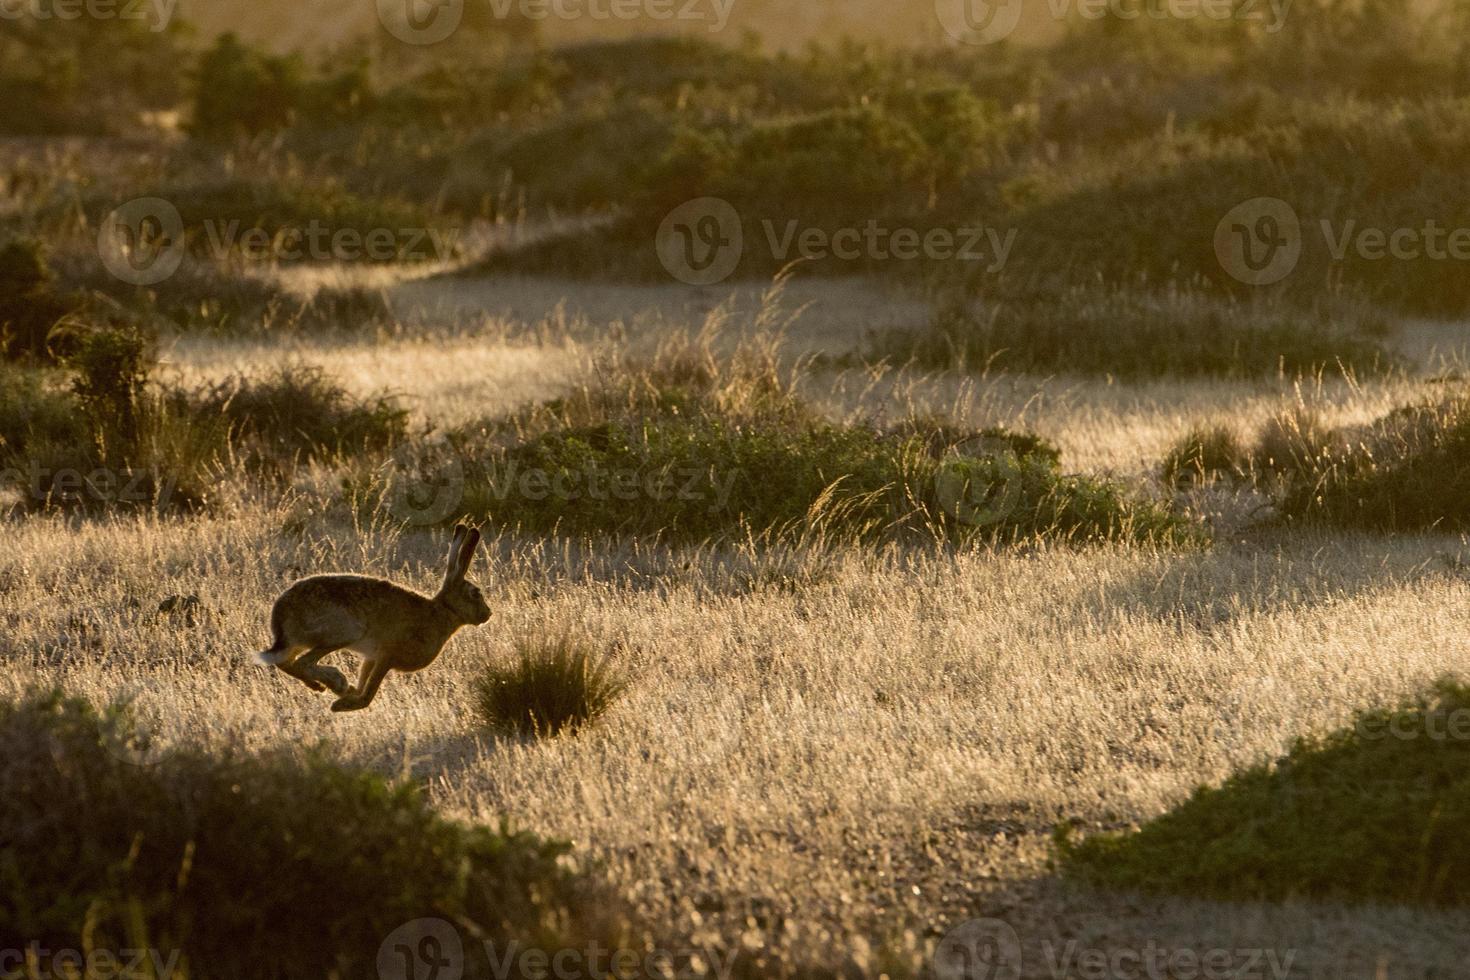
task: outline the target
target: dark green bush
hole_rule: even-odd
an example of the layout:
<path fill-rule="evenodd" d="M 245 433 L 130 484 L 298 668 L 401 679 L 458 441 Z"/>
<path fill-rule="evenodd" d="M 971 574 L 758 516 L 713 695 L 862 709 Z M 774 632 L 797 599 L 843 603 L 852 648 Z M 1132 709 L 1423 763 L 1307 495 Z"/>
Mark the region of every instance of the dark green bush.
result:
<path fill-rule="evenodd" d="M 184 89 L 182 73 L 172 69 L 189 61 L 177 24 L 157 24 L 157 7 L 145 8 L 149 17 L 34 16 L 42 7 L 13 7 L 0 22 L 0 89 L 6 96 L 0 103 L 0 133 L 8 135 L 56 135 L 75 134 L 137 137 L 140 112 L 172 108 L 178 103 Z"/>
<path fill-rule="evenodd" d="M 892 429 L 824 422 L 768 374 L 749 364 L 732 378 L 694 356 L 664 356 L 652 369 L 623 368 L 626 390 L 583 392 L 574 398 L 530 411 L 510 423 L 473 427 L 449 434 L 464 469 L 463 508 L 494 523 L 540 533 L 658 536 L 680 541 L 731 540 L 753 535 L 829 535 L 843 539 L 1000 540 L 1047 538 L 1080 543 L 1099 540 L 1180 541 L 1193 538 L 1197 531 L 1174 513 L 1107 481 L 1061 474 L 1055 447 L 1031 436 L 1000 431 L 966 433 L 932 421 L 913 420 Z"/>
<path fill-rule="evenodd" d="M 237 179 L 216 183 L 176 187 L 159 192 L 180 211 L 187 243 L 194 254 L 216 260 L 237 257 L 252 261 L 292 263 L 414 261 L 430 261 L 454 258 L 458 232 L 441 226 L 425 209 L 383 196 L 362 197 L 333 184 L 293 180 L 261 181 Z M 101 213 L 108 202 L 99 200 L 94 207 Z"/>
<path fill-rule="evenodd" d="M 62 384 L 59 372 L 35 370 L 0 364 L 0 463 L 13 463 L 22 458 L 33 444 L 40 443 L 82 444 L 88 440 L 89 435 L 74 395 Z"/>
<path fill-rule="evenodd" d="M 1470 399 L 1460 395 L 1443 400 L 1399 409 L 1360 432 L 1338 435 L 1316 456 L 1294 469 L 1281 497 L 1281 512 L 1288 517 L 1338 526 L 1383 530 L 1416 531 L 1431 530 L 1458 531 L 1470 528 Z"/>
<path fill-rule="evenodd" d="M 1239 772 L 1217 788 L 1200 788 L 1190 799 L 1135 831 L 1095 834 L 1078 841 L 1066 830 L 1058 836 L 1063 869 L 1074 877 L 1105 887 L 1244 901 L 1310 900 L 1470 905 L 1470 688 L 1446 681 L 1432 695 L 1404 708 L 1363 712 L 1352 727 L 1320 738 L 1301 739 L 1281 760 Z"/>
<path fill-rule="evenodd" d="M 493 663 L 485 668 L 476 683 L 477 706 L 483 720 L 493 728 L 524 737 L 553 737 L 564 732 L 573 733 L 600 719 L 625 691 L 628 684 L 608 664 L 605 658 L 585 643 L 567 636 L 518 641 L 515 661 L 508 665 Z"/>
<path fill-rule="evenodd" d="M 948 302 L 940 306 L 930 324 L 923 329 L 884 332 L 870 340 L 865 356 L 933 369 L 1059 372 L 1137 377 L 1206 375 L 1252 377 L 1284 372 L 1290 375 L 1310 373 L 1324 367 L 1368 373 L 1386 370 L 1398 362 L 1373 335 L 1376 325 L 1357 310 L 1300 310 L 1279 304 L 1261 306 L 1223 302 L 1186 289 L 1152 293 L 1137 288 L 1100 289 L 1094 286 L 1069 288 L 1056 295 L 1040 292 L 976 304 Z"/>
<path fill-rule="evenodd" d="M 561 863 L 570 846 L 525 833 L 468 826 L 439 817 L 418 789 L 334 763 L 324 753 L 247 755 L 240 751 L 162 750 L 136 731 L 123 708 L 101 712 L 54 692 L 0 704 L 0 870 L 0 933 L 51 947 L 151 948 L 182 951 L 191 977 L 372 976 L 380 944 L 399 926 L 424 916 L 448 920 L 463 934 L 469 977 L 490 975 L 479 938 L 555 949 L 564 943 L 611 939 L 608 897 L 596 882 L 568 871 Z"/>
<path fill-rule="evenodd" d="M 1061 166 L 1039 168 L 1010 182 L 1007 191 L 1017 236 L 1010 269 L 1076 282 L 1098 280 L 1113 286 L 1135 282 L 1210 282 L 1223 293 L 1246 296 L 1261 292 L 1230 277 L 1214 247 L 1217 226 L 1239 205 L 1260 198 L 1277 198 L 1289 205 L 1299 218 L 1301 254 L 1292 271 L 1274 289 L 1305 305 L 1335 293 L 1358 294 L 1389 307 L 1417 314 L 1454 315 L 1470 309 L 1470 283 L 1445 248 L 1449 231 L 1470 227 L 1470 212 L 1458 194 L 1459 162 L 1470 149 L 1470 100 L 1436 99 L 1389 105 L 1366 100 L 1320 99 L 1281 106 L 1241 135 L 1215 136 L 1197 131 L 1143 139 L 1113 154 L 1089 154 Z M 1376 228 L 1384 237 L 1402 229 L 1420 234 L 1431 220 L 1440 228 L 1439 258 L 1432 258 L 1423 243 L 1408 242 L 1420 250 L 1417 258 L 1394 258 L 1348 246 L 1340 258 L 1333 253 L 1335 239 Z"/>
<path fill-rule="evenodd" d="M 292 363 L 255 377 L 236 376 L 191 392 L 174 392 L 172 396 L 196 418 L 222 420 L 230 428 L 234 442 L 263 459 L 284 465 L 348 454 L 386 451 L 407 437 L 409 412 L 387 393 L 364 399 L 352 395 L 321 367 Z"/>
<path fill-rule="evenodd" d="M 1222 478 L 1240 481 L 1249 474 L 1251 462 L 1250 455 L 1233 430 L 1225 425 L 1192 428 L 1166 454 L 1161 465 L 1161 477 L 1170 486 L 1210 482 Z"/>
<path fill-rule="evenodd" d="M 286 128 L 292 124 L 323 125 L 341 121 L 371 109 L 374 94 L 369 79 L 368 64 L 365 59 L 334 72 L 309 70 L 300 54 L 274 55 L 245 45 L 233 33 L 225 33 L 201 56 L 196 72 L 190 131 L 201 138 L 220 140 Z"/>
<path fill-rule="evenodd" d="M 34 240 L 11 239 L 0 246 L 0 360 L 26 360 L 44 363 L 53 361 L 69 349 L 70 335 L 57 331 L 66 318 L 77 310 L 79 304 L 57 292 L 43 246 Z"/>

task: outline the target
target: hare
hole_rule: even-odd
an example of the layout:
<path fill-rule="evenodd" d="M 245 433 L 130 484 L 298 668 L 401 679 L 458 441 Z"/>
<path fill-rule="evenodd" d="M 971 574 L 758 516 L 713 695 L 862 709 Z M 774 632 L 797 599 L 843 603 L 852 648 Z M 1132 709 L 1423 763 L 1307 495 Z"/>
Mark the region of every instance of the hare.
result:
<path fill-rule="evenodd" d="M 329 575 L 305 579 L 291 586 L 275 603 L 271 619 L 274 645 L 257 656 L 262 663 L 278 668 L 316 691 L 329 689 L 338 697 L 331 710 L 338 713 L 368 708 L 389 671 L 416 672 L 432 664 L 452 636 L 462 627 L 484 625 L 492 615 L 480 589 L 465 579 L 481 536 L 480 530 L 457 525 L 448 555 L 448 566 L 441 590 L 432 599 L 384 580 L 354 575 Z M 334 668 L 318 666 L 323 658 L 342 649 L 358 654 L 362 660 L 356 688 L 349 688 L 345 676 Z"/>

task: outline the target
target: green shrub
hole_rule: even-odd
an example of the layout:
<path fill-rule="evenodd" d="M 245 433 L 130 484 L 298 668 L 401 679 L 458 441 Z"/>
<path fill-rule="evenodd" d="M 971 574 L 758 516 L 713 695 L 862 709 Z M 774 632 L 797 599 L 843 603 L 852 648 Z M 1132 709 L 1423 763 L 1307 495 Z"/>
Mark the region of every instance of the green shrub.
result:
<path fill-rule="evenodd" d="M 58 326 L 79 307 L 77 302 L 58 293 L 55 288 L 54 277 L 41 243 L 31 240 L 13 239 L 0 246 L 0 360 L 27 360 L 44 363 L 53 361 L 68 350 L 69 335 L 58 333 Z"/>
<path fill-rule="evenodd" d="M 189 60 L 175 25 L 158 24 L 158 8 L 144 11 L 145 17 L 63 17 L 32 7 L 11 9 L 0 23 L 0 90 L 6 93 L 0 104 L 0 132 L 9 135 L 73 135 L 137 137 L 139 112 L 171 108 L 178 104 L 183 88 L 181 71 L 171 70 Z"/>
<path fill-rule="evenodd" d="M 448 920 L 463 934 L 470 976 L 490 975 L 480 939 L 556 948 L 565 943 L 610 939 L 608 897 L 600 885 L 562 865 L 570 846 L 526 833 L 467 826 L 438 816 L 419 789 L 334 763 L 324 753 L 247 755 L 239 751 L 163 750 L 118 707 L 99 713 L 85 703 L 51 692 L 0 705 L 0 825 L 5 826 L 0 872 L 7 900 L 0 903 L 0 933 L 55 948 L 144 946 L 183 953 L 187 975 L 222 977 L 370 975 L 384 939 L 405 923 L 425 916 Z"/>
<path fill-rule="evenodd" d="M 179 210 L 190 252 L 213 260 L 238 256 L 250 261 L 288 264 L 299 263 L 425 261 L 453 258 L 458 246 L 456 230 L 440 227 L 425 209 L 382 195 L 362 197 L 330 182 L 311 182 L 295 178 L 270 181 L 242 179 L 169 188 L 159 193 Z M 88 205 L 100 213 L 112 205 L 100 199 Z"/>
<path fill-rule="evenodd" d="M 1079 841 L 1066 831 L 1059 834 L 1059 856 L 1068 875 L 1105 887 L 1242 901 L 1310 900 L 1470 905 L 1470 744 L 1465 724 L 1470 715 L 1470 687 L 1443 681 L 1432 695 L 1404 708 L 1363 712 L 1352 727 L 1320 738 L 1301 739 L 1283 759 L 1239 772 L 1217 788 L 1199 788 L 1190 799 L 1135 831 L 1093 834 Z"/>
<path fill-rule="evenodd" d="M 1470 398 L 1459 395 L 1442 400 L 1398 409 L 1358 433 L 1335 435 L 1334 446 L 1299 468 L 1283 490 L 1280 509 L 1288 517 L 1338 526 L 1381 530 L 1420 531 L 1424 530 L 1459 531 L 1470 527 L 1470 432 Z"/>
<path fill-rule="evenodd" d="M 374 97 L 366 61 L 359 61 L 336 72 L 310 71 L 300 55 L 275 55 L 244 45 L 233 33 L 225 33 L 201 57 L 195 73 L 190 130 L 197 137 L 220 140 L 286 128 L 294 124 L 323 125 L 346 119 L 370 109 Z"/>
<path fill-rule="evenodd" d="M 627 685 L 603 657 L 585 643 L 566 636 L 517 642 L 516 661 L 508 665 L 491 664 L 483 671 L 476 684 L 477 706 L 483 719 L 490 726 L 522 737 L 549 737 L 577 731 L 601 718 L 626 690 Z"/>
<path fill-rule="evenodd" d="M 1275 414 L 1264 423 L 1258 434 L 1252 455 L 1255 468 L 1260 473 L 1269 474 L 1291 483 L 1302 485 L 1314 482 L 1344 452 L 1345 444 L 1340 434 L 1334 431 L 1312 410 L 1299 406 L 1293 409 Z"/>
<path fill-rule="evenodd" d="M 972 433 L 918 418 L 892 428 L 827 423 L 798 399 L 774 372 L 767 350 L 737 356 L 731 368 L 700 356 L 698 347 L 673 346 L 646 369 L 626 364 L 614 371 L 620 386 L 588 389 L 502 423 L 467 427 L 448 435 L 462 469 L 464 510 L 500 525 L 538 533 L 656 537 L 687 542 L 736 540 L 752 535 L 823 535 L 847 540 L 1000 541 L 1045 538 L 1081 543 L 1100 540 L 1181 541 L 1193 538 L 1197 530 L 1171 511 L 1108 481 L 1061 474 L 1055 447 L 1033 436 L 994 430 Z"/>
<path fill-rule="evenodd" d="M 139 441 L 141 404 L 156 357 L 152 338 L 140 330 L 124 327 L 91 331 L 83 335 L 67 366 L 75 372 L 72 389 L 79 399 L 83 413 L 90 423 L 94 439 L 105 463 L 117 464 L 125 461 Z"/>
<path fill-rule="evenodd" d="M 40 443 L 85 444 L 89 436 L 75 398 L 60 381 L 59 372 L 23 368 L 0 363 L 0 463 L 13 463 L 22 458 L 31 446 Z"/>
<path fill-rule="evenodd" d="M 407 438 L 409 414 L 391 395 L 383 394 L 363 399 L 353 395 L 319 366 L 291 363 L 255 377 L 235 376 L 191 392 L 175 392 L 173 398 L 198 418 L 224 420 L 238 445 L 249 448 L 258 459 L 277 462 L 283 465 L 341 455 L 385 451 Z"/>
<path fill-rule="evenodd" d="M 1005 189 L 1017 235 L 1009 269 L 1071 282 L 1099 280 L 1113 286 L 1136 282 L 1208 282 L 1223 293 L 1252 297 L 1261 291 L 1231 278 L 1215 249 L 1216 229 L 1237 206 L 1263 197 L 1283 200 L 1299 217 L 1301 253 L 1289 275 L 1272 289 L 1308 306 L 1327 294 L 1361 295 L 1379 304 L 1419 315 L 1456 315 L 1470 308 L 1470 282 L 1445 250 L 1449 230 L 1470 227 L 1470 212 L 1458 194 L 1459 162 L 1470 149 L 1470 99 L 1432 99 L 1388 105 L 1364 100 L 1323 98 L 1283 105 L 1239 135 L 1215 136 L 1200 131 L 1163 133 L 1109 154 L 1086 154 L 1067 164 L 1037 168 L 1012 180 Z M 1374 228 L 1386 237 L 1401 229 L 1421 234 L 1430 220 L 1440 229 L 1439 258 L 1432 258 L 1423 242 L 1417 259 L 1401 259 L 1348 245 L 1340 256 L 1334 254 L 1335 240 Z"/>
<path fill-rule="evenodd" d="M 1166 454 L 1161 465 L 1161 475 L 1165 483 L 1176 486 L 1193 483 L 1207 483 L 1223 478 L 1239 481 L 1248 475 L 1251 463 L 1250 455 L 1232 429 L 1227 426 L 1192 427 Z"/>
<path fill-rule="evenodd" d="M 197 417 L 157 391 L 148 378 L 154 362 L 151 337 L 131 327 L 95 328 L 78 334 L 76 350 L 69 360 L 70 384 L 63 388 L 56 373 L 11 368 L 0 373 L 0 381 L 15 382 L 0 391 L 0 465 L 9 480 L 21 479 L 21 500 L 28 508 L 97 511 L 126 508 L 194 510 L 211 502 L 220 459 L 226 454 L 228 432 L 215 419 Z"/>
<path fill-rule="evenodd" d="M 1040 292 L 978 304 L 948 302 L 940 306 L 926 329 L 884 332 L 871 339 L 864 356 L 933 369 L 1059 372 L 1137 377 L 1206 375 L 1252 377 L 1284 372 L 1292 375 L 1339 367 L 1364 373 L 1383 371 L 1397 363 L 1352 311 L 1299 311 L 1277 304 L 1265 308 L 1212 299 L 1196 291 L 1176 290 L 1152 293 L 1137 289 L 1073 287 L 1056 294 Z"/>

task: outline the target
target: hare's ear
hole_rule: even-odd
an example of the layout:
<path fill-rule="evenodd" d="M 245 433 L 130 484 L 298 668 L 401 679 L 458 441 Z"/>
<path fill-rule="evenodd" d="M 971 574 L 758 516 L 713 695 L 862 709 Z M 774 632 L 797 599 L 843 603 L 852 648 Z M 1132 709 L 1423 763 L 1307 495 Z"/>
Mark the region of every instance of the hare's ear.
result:
<path fill-rule="evenodd" d="M 477 547 L 482 537 L 481 531 L 477 528 L 470 528 L 461 549 L 457 566 L 457 578 L 463 580 L 467 574 L 473 561 Z"/>
<path fill-rule="evenodd" d="M 446 575 L 445 580 L 446 584 L 452 583 L 457 576 L 457 570 L 464 540 L 468 532 L 467 526 L 461 523 L 456 525 L 451 543 L 448 550 Z"/>

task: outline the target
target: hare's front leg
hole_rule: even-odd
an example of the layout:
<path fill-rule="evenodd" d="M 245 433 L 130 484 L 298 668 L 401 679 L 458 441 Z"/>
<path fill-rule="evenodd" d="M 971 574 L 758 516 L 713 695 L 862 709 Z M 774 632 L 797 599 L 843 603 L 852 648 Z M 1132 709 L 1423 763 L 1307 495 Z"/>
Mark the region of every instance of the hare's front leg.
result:
<path fill-rule="evenodd" d="M 390 669 L 390 658 L 385 655 L 375 660 L 364 660 L 361 666 L 358 681 L 355 689 L 344 694 L 332 705 L 332 712 L 347 712 L 361 710 L 369 706 L 376 696 L 378 690 Z"/>

